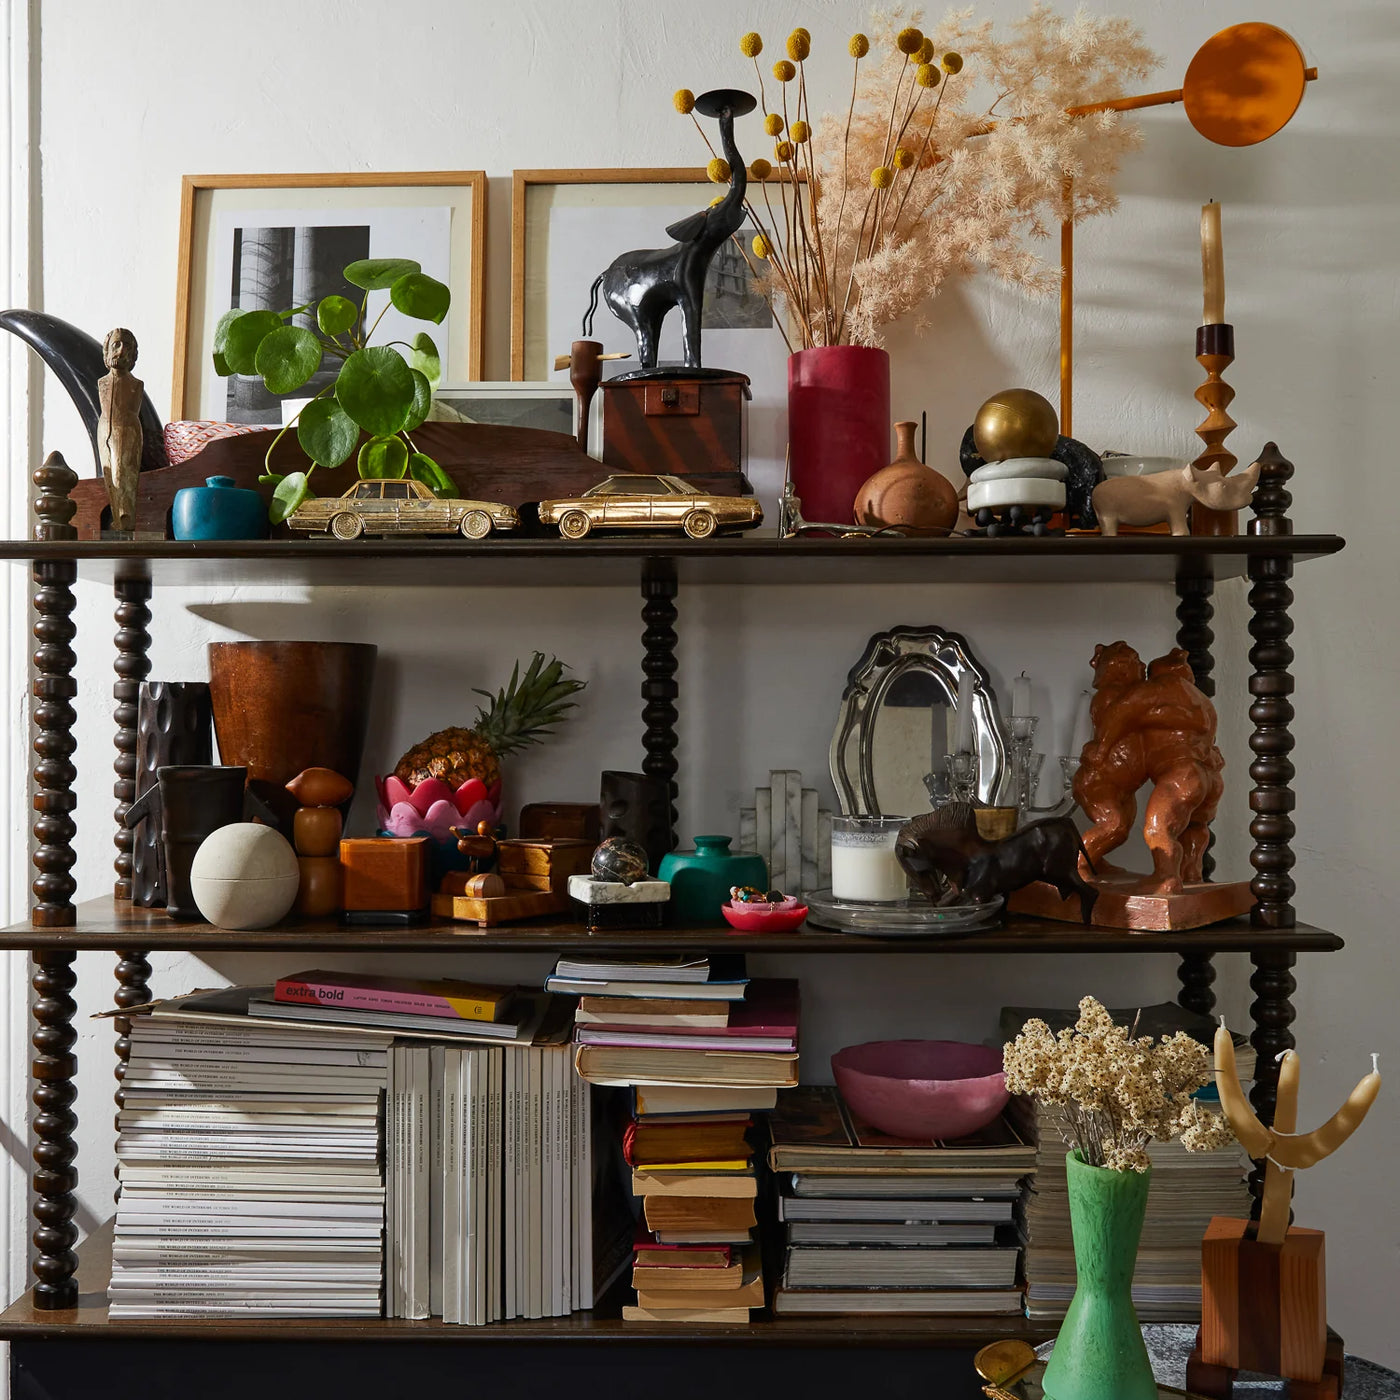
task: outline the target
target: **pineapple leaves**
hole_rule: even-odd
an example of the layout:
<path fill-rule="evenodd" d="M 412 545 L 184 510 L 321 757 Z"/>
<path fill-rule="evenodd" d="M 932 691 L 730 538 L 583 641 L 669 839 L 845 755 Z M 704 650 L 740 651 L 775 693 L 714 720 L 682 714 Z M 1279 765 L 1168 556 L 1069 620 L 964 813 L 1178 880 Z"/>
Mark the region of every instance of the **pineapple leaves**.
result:
<path fill-rule="evenodd" d="M 555 657 L 546 659 L 543 653 L 535 652 L 522 677 L 518 660 L 508 684 L 498 692 L 476 689 L 489 703 L 478 711 L 476 730 L 497 756 L 504 756 L 537 742 L 566 718 L 567 712 L 577 704 L 570 697 L 585 688 L 587 683 L 565 676 L 566 666 Z"/>

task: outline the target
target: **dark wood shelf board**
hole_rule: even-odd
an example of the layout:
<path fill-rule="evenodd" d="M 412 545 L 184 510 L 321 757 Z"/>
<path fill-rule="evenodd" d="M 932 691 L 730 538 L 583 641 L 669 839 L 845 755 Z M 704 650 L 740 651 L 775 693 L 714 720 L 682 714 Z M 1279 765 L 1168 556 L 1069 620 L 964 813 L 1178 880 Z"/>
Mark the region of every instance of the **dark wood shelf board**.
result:
<path fill-rule="evenodd" d="M 699 541 L 670 537 L 609 537 L 570 543 L 548 538 L 497 538 L 482 542 L 436 537 L 415 541 L 377 540 L 346 542 L 302 540 L 203 542 L 152 541 L 0 542 L 0 560 L 77 560 L 84 578 L 111 579 L 119 570 L 148 563 L 156 585 L 311 584 L 334 586 L 474 585 L 635 585 L 639 560 L 649 557 L 675 560 L 681 583 L 808 583 L 1169 582 L 1182 575 L 1224 578 L 1244 576 L 1250 556 L 1287 554 L 1297 563 L 1339 552 L 1346 542 L 1336 535 L 1201 537 L 1140 536 L 970 539 L 779 539 L 748 535 Z"/>
<path fill-rule="evenodd" d="M 1010 917 L 1005 925 L 955 938 L 910 939 L 857 937 L 810 928 L 782 935 L 738 935 L 722 927 L 590 934 L 583 925 L 542 919 L 484 930 L 462 923 L 431 923 L 409 927 L 346 926 L 334 921 L 294 921 L 265 930 L 233 931 L 171 920 L 162 909 L 141 909 L 106 896 L 80 903 L 75 927 L 38 929 L 23 921 L 0 931 L 0 949 L 240 951 L 489 952 L 660 953 L 709 949 L 746 952 L 806 954 L 1161 953 L 1248 951 L 1262 947 L 1293 951 L 1335 951 L 1344 945 L 1337 934 L 1304 924 L 1289 930 L 1257 929 L 1244 917 L 1203 929 L 1163 933 L 1108 930 L 1019 916 Z"/>
<path fill-rule="evenodd" d="M 789 1318 L 758 1317 L 748 1325 L 623 1324 L 616 1305 L 560 1318 L 510 1321 L 477 1328 L 443 1323 L 439 1318 L 417 1321 L 382 1319 L 295 1319 L 109 1320 L 106 1293 L 111 1264 L 112 1223 L 108 1221 L 78 1248 L 79 1303 L 76 1308 L 47 1312 L 36 1309 L 29 1291 L 0 1314 L 0 1341 L 177 1340 L 285 1342 L 452 1342 L 471 1345 L 626 1344 L 646 1346 L 705 1343 L 759 1347 L 973 1347 L 1000 1337 L 1018 1337 L 1034 1343 L 1052 1336 L 1056 1329 L 1018 1317 L 837 1316 Z"/>

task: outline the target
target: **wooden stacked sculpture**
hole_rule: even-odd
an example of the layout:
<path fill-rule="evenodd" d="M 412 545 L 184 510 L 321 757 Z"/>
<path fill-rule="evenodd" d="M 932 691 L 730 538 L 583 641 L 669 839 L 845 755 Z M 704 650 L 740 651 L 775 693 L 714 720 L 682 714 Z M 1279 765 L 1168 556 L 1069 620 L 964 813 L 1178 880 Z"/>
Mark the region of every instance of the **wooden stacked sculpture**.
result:
<path fill-rule="evenodd" d="M 1299 1058 L 1291 1048 L 1281 1055 L 1273 1126 L 1267 1128 L 1254 1113 L 1239 1082 L 1231 1036 L 1222 1023 L 1215 1038 L 1216 1075 L 1222 1109 L 1235 1135 L 1251 1156 L 1266 1163 L 1260 1218 L 1257 1223 L 1220 1217 L 1211 1220 L 1202 1244 L 1202 1323 L 1187 1368 L 1187 1387 L 1192 1394 L 1230 1400 L 1236 1372 L 1246 1370 L 1288 1379 L 1290 1400 L 1336 1400 L 1342 1389 L 1342 1341 L 1327 1330 L 1323 1232 L 1289 1224 L 1294 1172 L 1316 1164 L 1339 1148 L 1362 1123 L 1381 1086 L 1380 1074 L 1374 1066 L 1332 1118 L 1308 1134 L 1296 1132 Z"/>

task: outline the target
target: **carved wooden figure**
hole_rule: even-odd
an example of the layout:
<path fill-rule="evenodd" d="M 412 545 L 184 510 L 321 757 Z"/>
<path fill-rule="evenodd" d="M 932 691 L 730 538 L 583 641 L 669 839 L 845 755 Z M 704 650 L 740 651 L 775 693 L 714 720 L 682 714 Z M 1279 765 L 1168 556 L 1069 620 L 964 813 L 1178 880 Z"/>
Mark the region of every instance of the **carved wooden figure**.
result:
<path fill-rule="evenodd" d="M 1287 1378 L 1291 1400 L 1335 1400 L 1341 1389 L 1341 1341 L 1326 1330 L 1324 1233 L 1289 1224 L 1294 1171 L 1314 1165 L 1340 1147 L 1361 1124 L 1380 1090 L 1381 1078 L 1375 1064 L 1332 1118 L 1307 1134 L 1296 1132 L 1299 1058 L 1291 1048 L 1278 1055 L 1277 1101 L 1272 1126 L 1265 1126 L 1249 1104 L 1239 1080 L 1231 1037 L 1223 1022 L 1215 1037 L 1216 1078 L 1223 1112 L 1241 1145 L 1264 1164 L 1264 1187 L 1258 1224 L 1226 1218 L 1212 1218 L 1202 1244 L 1202 1323 L 1188 1364 L 1187 1385 L 1193 1393 L 1229 1400 L 1237 1371 L 1246 1370 Z"/>
<path fill-rule="evenodd" d="M 137 488 L 142 459 L 143 439 L 141 412 L 144 399 L 144 384 L 131 374 L 138 352 L 137 342 L 131 331 L 119 327 L 109 332 L 103 345 L 103 358 L 109 372 L 98 381 L 97 387 L 101 411 L 97 431 L 97 439 L 104 480 L 112 510 L 112 528 L 117 531 L 134 532 L 136 520 Z"/>
<path fill-rule="evenodd" d="M 1174 537 L 1191 534 L 1192 506 L 1201 505 L 1213 512 L 1231 512 L 1248 505 L 1260 472 L 1260 464 L 1256 462 L 1243 472 L 1227 478 L 1220 467 L 1189 464 L 1184 467 L 1145 476 L 1125 476 L 1109 478 L 1095 487 L 1091 497 L 1103 535 L 1116 537 L 1120 525 L 1140 528 L 1168 522 Z"/>

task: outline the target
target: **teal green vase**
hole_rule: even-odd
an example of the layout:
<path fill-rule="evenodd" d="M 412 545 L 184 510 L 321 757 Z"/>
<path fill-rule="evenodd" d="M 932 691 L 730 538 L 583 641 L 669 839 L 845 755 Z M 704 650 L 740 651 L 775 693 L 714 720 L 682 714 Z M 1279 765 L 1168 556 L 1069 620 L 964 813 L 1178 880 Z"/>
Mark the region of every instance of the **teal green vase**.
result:
<path fill-rule="evenodd" d="M 1158 1392 L 1131 1296 L 1131 1287 L 1150 1184 L 1151 1172 L 1121 1171 L 1086 1165 L 1074 1151 L 1065 1159 L 1078 1284 L 1042 1379 L 1045 1400 L 1157 1400 Z"/>
<path fill-rule="evenodd" d="M 727 836 L 701 835 L 695 837 L 695 851 L 673 851 L 662 858 L 657 877 L 671 884 L 669 913 L 672 923 L 682 926 L 707 926 L 724 924 L 721 907 L 729 901 L 731 887 L 748 885 L 766 890 L 768 875 L 766 862 L 755 852 L 730 853 L 731 838 Z"/>

